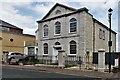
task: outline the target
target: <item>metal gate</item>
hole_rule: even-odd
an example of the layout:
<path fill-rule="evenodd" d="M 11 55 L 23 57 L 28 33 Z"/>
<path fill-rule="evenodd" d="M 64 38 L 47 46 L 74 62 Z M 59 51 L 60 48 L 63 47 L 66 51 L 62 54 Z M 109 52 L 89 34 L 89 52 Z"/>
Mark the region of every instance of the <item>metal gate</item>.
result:
<path fill-rule="evenodd" d="M 117 59 L 119 55 L 119 67 L 120 65 L 120 52 L 111 52 L 111 64 L 114 65 L 115 65 L 115 59 Z M 93 64 L 98 64 L 98 52 L 94 52 L 93 55 Z M 105 52 L 105 63 L 106 65 L 109 64 L 109 52 Z"/>

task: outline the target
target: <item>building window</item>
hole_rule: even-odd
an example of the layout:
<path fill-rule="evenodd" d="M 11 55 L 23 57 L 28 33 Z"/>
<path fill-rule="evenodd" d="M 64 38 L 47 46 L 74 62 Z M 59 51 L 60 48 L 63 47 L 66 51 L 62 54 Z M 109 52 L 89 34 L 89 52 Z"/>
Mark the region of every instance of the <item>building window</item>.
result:
<path fill-rule="evenodd" d="M 75 18 L 71 18 L 73 19 L 70 19 L 70 32 L 76 32 L 77 30 L 77 20 Z"/>
<path fill-rule="evenodd" d="M 48 25 L 44 25 L 44 37 L 47 36 L 48 36 Z"/>
<path fill-rule="evenodd" d="M 62 11 L 58 10 L 57 9 L 56 14 L 60 14 L 61 12 Z"/>
<path fill-rule="evenodd" d="M 99 29 L 99 38 L 102 39 L 102 29 Z"/>
<path fill-rule="evenodd" d="M 105 31 L 101 29 L 99 29 L 99 38 L 105 40 Z"/>
<path fill-rule="evenodd" d="M 103 29 L 103 40 L 105 40 L 105 31 Z"/>
<path fill-rule="evenodd" d="M 34 47 L 28 47 L 28 55 L 34 55 Z"/>
<path fill-rule="evenodd" d="M 71 41 L 70 44 L 70 54 L 76 54 L 76 42 L 75 41 Z"/>
<path fill-rule="evenodd" d="M 44 54 L 48 54 L 48 44 L 46 43 L 44 43 L 43 47 L 44 45 Z"/>
<path fill-rule="evenodd" d="M 55 24 L 55 34 L 60 34 L 61 30 L 61 23 L 57 21 Z"/>
<path fill-rule="evenodd" d="M 55 45 L 62 45 L 58 42 L 56 42 Z"/>

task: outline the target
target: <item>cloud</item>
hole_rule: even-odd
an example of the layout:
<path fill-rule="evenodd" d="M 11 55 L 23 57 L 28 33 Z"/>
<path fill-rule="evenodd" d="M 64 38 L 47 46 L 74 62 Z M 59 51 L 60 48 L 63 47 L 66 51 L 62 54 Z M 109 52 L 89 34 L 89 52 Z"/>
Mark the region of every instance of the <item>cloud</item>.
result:
<path fill-rule="evenodd" d="M 25 29 L 25 31 L 23 32 L 27 33 L 31 32 L 31 31 L 28 32 L 27 28 L 33 28 L 31 29 L 37 28 L 37 22 L 36 24 L 37 19 L 39 20 L 48 13 L 49 10 L 53 7 L 55 3 L 60 3 L 68 6 L 73 7 L 78 9 L 85 6 L 86 7 L 88 8 L 90 13 L 93 14 L 94 17 L 106 25 L 108 25 L 108 12 L 107 10 L 111 7 L 112 7 L 114 11 L 113 12 L 113 19 L 114 18 L 113 21 L 112 21 L 113 26 L 117 26 L 116 21 L 117 23 L 117 18 L 115 17 L 114 19 L 115 13 L 116 15 L 116 11 L 115 11 L 117 7 L 117 0 L 100 0 L 99 2 L 94 0 L 83 0 L 85 1 L 81 0 L 43 0 L 45 1 L 41 0 L 13 0 L 15 1 L 11 0 L 1 0 L 2 2 L 2 8 L 0 9 L 2 16 L 0 18 L 17 26 L 21 28 Z M 20 10 L 15 7 L 29 8 L 29 9 L 34 11 L 32 12 L 39 14 L 39 16 L 37 18 L 33 16 L 23 15 L 20 13 L 19 12 Z M 39 4 L 35 4 L 35 6 L 31 5 L 34 3 L 38 2 L 37 3 Z M 114 27 L 113 29 L 117 30 L 118 29 Z M 32 31 L 32 32 L 32 33 L 34 32 Z"/>
<path fill-rule="evenodd" d="M 45 2 L 41 4 L 37 4 L 33 7 L 31 7 L 31 9 L 43 15 L 46 13 L 53 7 L 54 3 L 45 3 Z M 43 5 L 46 4 L 48 5 Z"/>
<path fill-rule="evenodd" d="M 25 33 L 26 33 L 29 31 L 24 29 L 25 28 L 32 28 L 32 29 L 38 26 L 34 25 L 36 24 L 35 20 L 32 16 L 28 16 L 19 14 L 17 8 L 16 10 L 15 6 L 23 6 L 24 5 L 25 7 L 25 4 L 27 5 L 31 5 L 27 3 L 26 3 L 24 3 L 20 5 L 20 3 L 18 4 L 19 3 L 14 3 L 4 2 L 3 1 L 2 6 L 0 9 L 1 12 L 2 10 L 1 15 L 3 16 L 0 17 L 2 20 L 6 20 L 5 21 L 10 23 L 21 28 L 23 28 Z"/>

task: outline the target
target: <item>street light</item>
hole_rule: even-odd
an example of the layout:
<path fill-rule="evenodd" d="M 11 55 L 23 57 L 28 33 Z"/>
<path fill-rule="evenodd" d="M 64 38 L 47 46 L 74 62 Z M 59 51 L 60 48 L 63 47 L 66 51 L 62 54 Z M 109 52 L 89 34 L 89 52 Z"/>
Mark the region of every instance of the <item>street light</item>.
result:
<path fill-rule="evenodd" d="M 109 49 L 109 74 L 111 71 L 111 48 L 112 44 L 111 37 L 111 17 L 113 9 L 112 11 L 111 7 L 108 11 L 109 13 L 108 12 L 109 22 L 109 39 L 108 43 Z"/>

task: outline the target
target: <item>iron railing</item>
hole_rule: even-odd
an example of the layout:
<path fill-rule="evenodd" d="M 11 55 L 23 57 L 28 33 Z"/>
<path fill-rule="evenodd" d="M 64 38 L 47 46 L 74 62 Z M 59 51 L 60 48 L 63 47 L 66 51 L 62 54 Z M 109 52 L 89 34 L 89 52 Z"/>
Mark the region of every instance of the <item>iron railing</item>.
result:
<path fill-rule="evenodd" d="M 42 56 L 38 56 L 38 59 L 41 63 L 46 64 L 55 64 L 53 63 L 57 64 L 58 62 L 58 56 L 44 55 Z M 82 63 L 82 59 L 81 56 L 64 56 L 65 58 L 65 64 L 81 64 Z"/>

